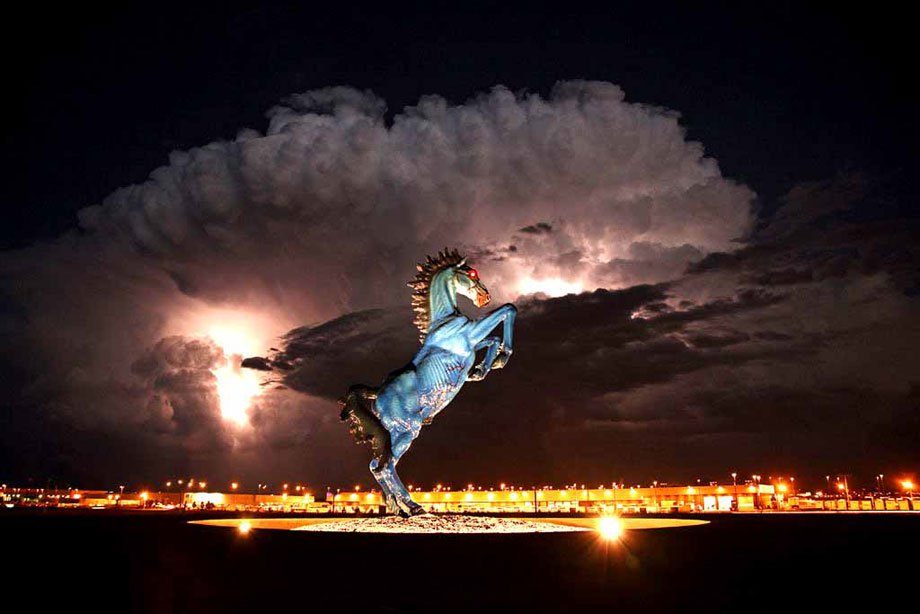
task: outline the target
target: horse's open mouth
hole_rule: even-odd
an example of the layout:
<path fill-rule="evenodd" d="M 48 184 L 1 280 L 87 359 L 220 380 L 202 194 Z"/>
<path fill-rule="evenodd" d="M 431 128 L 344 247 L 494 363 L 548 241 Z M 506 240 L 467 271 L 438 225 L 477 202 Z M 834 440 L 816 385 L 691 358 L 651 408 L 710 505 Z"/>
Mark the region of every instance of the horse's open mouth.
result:
<path fill-rule="evenodd" d="M 479 308 L 486 306 L 491 300 L 490 294 L 486 291 L 478 291 L 476 296 L 475 305 Z"/>

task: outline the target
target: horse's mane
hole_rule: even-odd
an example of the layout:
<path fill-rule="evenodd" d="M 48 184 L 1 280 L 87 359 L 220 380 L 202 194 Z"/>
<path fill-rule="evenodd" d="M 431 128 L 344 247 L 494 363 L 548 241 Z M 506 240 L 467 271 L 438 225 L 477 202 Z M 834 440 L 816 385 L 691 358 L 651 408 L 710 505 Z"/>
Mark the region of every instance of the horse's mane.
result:
<path fill-rule="evenodd" d="M 414 323 L 420 332 L 419 338 L 420 342 L 424 343 L 431 321 L 431 307 L 430 296 L 432 280 L 436 274 L 448 268 L 461 263 L 464 259 L 455 248 L 451 251 L 445 248 L 434 258 L 427 256 L 425 262 L 416 265 L 417 271 L 415 278 L 406 285 L 414 290 L 412 297 L 412 304 L 415 315 Z"/>

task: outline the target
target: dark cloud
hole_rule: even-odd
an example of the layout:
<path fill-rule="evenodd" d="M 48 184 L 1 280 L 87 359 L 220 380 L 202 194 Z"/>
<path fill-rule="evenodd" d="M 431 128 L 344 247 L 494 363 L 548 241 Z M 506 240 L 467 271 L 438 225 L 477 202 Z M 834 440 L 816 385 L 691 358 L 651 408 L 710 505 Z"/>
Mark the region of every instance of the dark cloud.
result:
<path fill-rule="evenodd" d="M 552 225 L 548 223 L 544 222 L 538 222 L 538 223 L 526 226 L 519 229 L 519 232 L 538 235 L 541 234 L 548 234 L 552 232 Z"/>
<path fill-rule="evenodd" d="M 495 479 L 497 469 L 527 480 L 613 479 L 609 473 L 724 469 L 726 449 L 745 462 L 773 462 L 770 452 L 780 444 L 788 460 L 840 458 L 829 454 L 853 444 L 874 451 L 883 437 L 915 422 L 918 264 L 914 225 L 889 216 L 861 216 L 877 195 L 871 181 L 851 177 L 795 187 L 777 208 L 753 219 L 751 190 L 725 177 L 669 110 L 629 103 L 613 84 L 579 81 L 559 84 L 547 99 L 498 87 L 457 105 L 432 95 L 384 120 L 384 101 L 351 88 L 329 88 L 294 96 L 270 111 L 266 132 L 244 129 L 233 139 L 175 153 L 142 184 L 124 187 L 80 213 L 80 230 L 0 257 L 0 363 L 5 381 L 1 457 L 25 469 L 91 477 L 201 471 L 230 476 L 294 470 L 310 480 L 363 478 L 366 465 L 337 421 L 334 401 L 351 382 L 375 383 L 410 359 L 417 346 L 405 286 L 417 259 L 446 246 L 458 246 L 470 257 L 499 301 L 519 299 L 531 281 L 559 280 L 593 292 L 521 300 L 516 354 L 508 369 L 466 389 L 406 457 L 408 474 L 423 479 Z M 267 382 L 249 408 L 247 428 L 238 429 L 221 416 L 218 371 L 242 372 L 242 351 Z M 801 445 L 835 410 L 840 418 L 818 447 Z M 892 435 L 889 458 L 913 440 Z M 281 348 L 260 361 L 266 346 Z"/>
<path fill-rule="evenodd" d="M 610 480 L 609 471 L 673 475 L 689 463 L 689 472 L 717 474 L 740 465 L 774 467 L 778 471 L 840 471 L 843 457 L 849 469 L 875 467 L 903 460 L 917 441 L 902 430 L 916 422 L 918 375 L 910 355 L 920 340 L 915 302 L 899 290 L 903 262 L 889 259 L 887 270 L 874 263 L 879 228 L 854 232 L 839 218 L 805 232 L 792 245 L 769 233 L 733 254 L 716 255 L 670 283 L 520 302 L 515 355 L 510 367 L 478 384 L 470 384 L 422 437 L 407 462 L 415 479 L 436 479 L 445 471 L 491 480 L 496 467 L 517 458 L 516 473 L 523 481 L 544 478 Z M 298 366 L 284 380 L 297 390 L 332 398 L 354 382 L 377 384 L 389 370 L 411 358 L 414 347 L 406 307 L 352 314 L 318 327 L 292 331 L 280 356 Z M 830 248 L 848 258 L 844 274 L 834 277 L 801 274 Z M 489 462 L 473 459 L 444 461 L 451 448 L 487 449 Z"/>

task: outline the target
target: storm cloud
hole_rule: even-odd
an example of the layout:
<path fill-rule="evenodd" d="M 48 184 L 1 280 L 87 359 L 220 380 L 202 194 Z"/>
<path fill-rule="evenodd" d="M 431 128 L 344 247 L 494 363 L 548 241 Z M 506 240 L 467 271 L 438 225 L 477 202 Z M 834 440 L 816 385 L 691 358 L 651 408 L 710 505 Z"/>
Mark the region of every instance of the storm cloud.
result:
<path fill-rule="evenodd" d="M 478 384 L 471 384 L 431 428 L 408 464 L 416 477 L 438 481 L 433 466 L 487 481 L 496 464 L 525 459 L 515 474 L 529 483 L 549 474 L 560 480 L 608 481 L 623 475 L 674 475 L 676 465 L 694 459 L 684 478 L 723 474 L 727 466 L 764 466 L 783 474 L 808 465 L 819 471 L 838 471 L 837 459 L 852 453 L 859 467 L 898 462 L 918 446 L 918 372 L 913 357 L 920 339 L 915 293 L 920 279 L 917 250 L 904 248 L 904 223 L 846 220 L 840 215 L 877 197 L 861 179 L 845 178 L 796 189 L 739 251 L 712 255 L 669 282 L 555 298 L 520 300 L 513 365 Z M 282 381 L 295 390 L 330 398 L 355 381 L 375 384 L 394 366 L 411 356 L 413 333 L 405 328 L 402 308 L 353 313 L 322 325 L 291 330 L 278 357 L 287 366 Z M 485 457 L 442 460 L 438 455 L 451 446 L 489 449 Z M 786 207 L 798 210 L 800 218 L 788 232 L 779 232 L 792 214 Z M 821 211 L 830 193 L 837 207 Z"/>
<path fill-rule="evenodd" d="M 900 357 L 916 336 L 910 267 L 914 255 L 885 252 L 885 232 L 878 222 L 842 224 L 837 212 L 856 188 L 834 184 L 799 187 L 773 216 L 754 217 L 754 192 L 724 176 L 700 144 L 687 140 L 677 112 L 627 101 L 622 90 L 608 82 L 560 82 L 548 97 L 494 88 L 459 105 L 431 95 L 387 119 L 385 102 L 370 93 L 340 86 L 296 95 L 269 111 L 266 131 L 242 130 L 235 138 L 176 153 L 143 184 L 125 187 L 80 212 L 78 229 L 54 241 L 3 254 L 0 264 L 0 328 L 8 339 L 0 357 L 7 382 L 2 453 L 34 471 L 53 471 L 108 480 L 120 471 L 152 476 L 199 469 L 240 474 L 285 470 L 316 479 L 351 479 L 364 464 L 335 420 L 334 399 L 349 382 L 373 382 L 411 358 L 414 337 L 405 283 L 418 259 L 447 245 L 468 253 L 497 299 L 521 301 L 519 348 L 509 369 L 465 393 L 434 427 L 418 463 L 463 479 L 487 475 L 486 462 L 504 462 L 530 451 L 532 461 L 521 474 L 549 479 L 638 457 L 637 468 L 663 463 L 685 447 L 672 443 L 733 435 L 764 441 L 758 422 L 732 417 L 729 399 L 745 399 L 745 377 L 769 391 L 783 369 L 773 364 L 807 365 L 821 354 L 820 343 L 857 344 L 859 329 L 909 324 L 883 351 Z M 268 376 L 242 430 L 221 418 L 214 360 L 239 369 L 240 352 L 262 353 L 272 346 L 292 370 Z M 881 390 L 882 375 L 861 385 L 844 374 L 863 365 L 832 363 L 819 381 L 830 388 L 827 404 Z M 904 412 L 906 373 L 894 372 L 883 395 L 892 412 Z M 123 468 L 103 468 L 85 442 L 102 440 L 127 459 Z M 566 297 L 523 296 L 546 280 L 562 280 L 577 293 Z M 452 439 L 489 451 L 476 464 L 464 465 Z M 234 347 L 217 334 L 244 328 L 259 347 Z M 807 404 L 804 384 L 780 395 Z M 643 466 L 641 444 L 658 450 Z M 43 433 L 26 442 L 16 434 Z M 330 469 L 329 458 L 349 459 Z"/>

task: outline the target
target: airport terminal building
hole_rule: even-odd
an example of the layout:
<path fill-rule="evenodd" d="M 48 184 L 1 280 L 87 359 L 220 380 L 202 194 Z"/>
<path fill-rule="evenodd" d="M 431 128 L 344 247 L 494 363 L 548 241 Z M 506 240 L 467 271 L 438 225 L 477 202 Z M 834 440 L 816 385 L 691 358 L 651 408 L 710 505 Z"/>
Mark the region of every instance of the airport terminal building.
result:
<path fill-rule="evenodd" d="M 848 493 L 844 496 L 791 492 L 788 484 L 747 483 L 723 485 L 717 484 L 680 486 L 659 484 L 647 487 L 551 488 L 526 489 L 514 488 L 453 490 L 439 487 L 429 491 L 413 490 L 412 495 L 414 500 L 430 512 L 457 513 L 552 514 L 557 513 L 612 514 L 704 513 L 784 511 L 920 511 L 920 498 Z M 0 498 L 6 506 L 39 506 L 102 508 L 138 508 L 313 513 L 382 513 L 386 507 L 380 492 L 356 489 L 351 491 L 327 492 L 324 500 L 317 501 L 314 495 L 304 490 L 298 493 L 260 494 L 195 490 L 158 492 L 119 492 L 72 489 L 57 490 L 9 488 L 0 490 Z"/>

